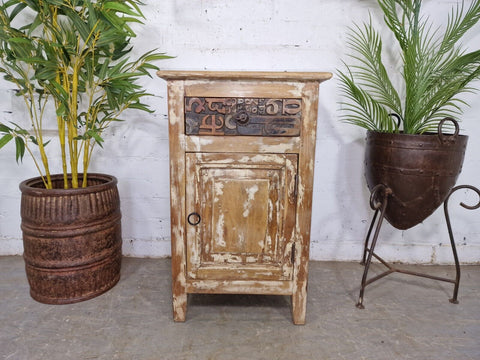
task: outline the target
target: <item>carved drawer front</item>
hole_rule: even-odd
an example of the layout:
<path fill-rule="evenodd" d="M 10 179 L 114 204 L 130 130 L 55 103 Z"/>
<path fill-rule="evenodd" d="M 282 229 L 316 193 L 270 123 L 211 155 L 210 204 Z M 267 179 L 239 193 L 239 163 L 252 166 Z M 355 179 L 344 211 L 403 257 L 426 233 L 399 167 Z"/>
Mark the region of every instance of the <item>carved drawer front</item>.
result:
<path fill-rule="evenodd" d="M 194 279 L 261 279 L 292 280 L 292 248 L 295 223 L 297 154 L 230 154 L 226 157 L 219 153 L 186 153 L 186 208 L 188 221 L 187 228 L 187 276 Z"/>
<path fill-rule="evenodd" d="M 185 135 L 209 135 L 281 136 L 300 136 L 302 110 L 302 100 L 298 98 L 259 98 L 225 97 L 220 98 L 208 97 L 185 97 Z"/>

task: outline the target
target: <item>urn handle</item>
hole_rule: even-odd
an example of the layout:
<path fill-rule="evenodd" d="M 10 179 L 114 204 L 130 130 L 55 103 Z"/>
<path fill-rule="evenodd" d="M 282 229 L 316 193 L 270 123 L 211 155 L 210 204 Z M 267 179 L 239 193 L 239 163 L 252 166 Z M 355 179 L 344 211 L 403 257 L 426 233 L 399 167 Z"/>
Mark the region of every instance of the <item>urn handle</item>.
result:
<path fill-rule="evenodd" d="M 459 133 L 459 127 L 458 122 L 454 119 L 450 117 L 446 117 L 440 121 L 438 125 L 438 134 L 439 138 L 442 143 L 445 143 L 449 141 L 455 141 Z M 455 130 L 454 134 L 443 134 L 443 131 L 442 131 L 444 123 L 446 122 L 448 121 L 452 122 L 455 128 Z"/>
<path fill-rule="evenodd" d="M 401 121 L 402 121 L 400 116 L 398 114 L 394 113 L 389 113 L 391 114 L 387 114 L 391 117 L 395 118 L 397 122 L 397 129 L 399 129 L 401 125 Z"/>

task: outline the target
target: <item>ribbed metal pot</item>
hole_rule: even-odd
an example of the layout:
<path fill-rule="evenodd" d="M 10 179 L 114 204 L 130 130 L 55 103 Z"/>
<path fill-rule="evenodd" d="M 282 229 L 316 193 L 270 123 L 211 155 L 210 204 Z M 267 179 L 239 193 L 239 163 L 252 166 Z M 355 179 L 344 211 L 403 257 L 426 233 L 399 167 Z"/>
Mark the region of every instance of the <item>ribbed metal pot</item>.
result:
<path fill-rule="evenodd" d="M 455 183 L 462 168 L 468 137 L 458 134 L 458 126 L 455 135 L 431 134 L 416 135 L 383 133 L 368 131 L 366 141 L 365 168 L 366 180 L 370 191 L 379 183 L 391 188 L 393 193 L 388 200 L 385 217 L 396 229 L 408 229 L 420 223 L 433 213 L 444 201 Z"/>
<path fill-rule="evenodd" d="M 102 174 L 89 174 L 88 187 L 63 190 L 63 175 L 52 175 L 53 189 L 46 190 L 40 177 L 24 181 L 20 184 L 21 196 L 21 214 L 26 272 L 32 298 L 42 303 L 55 304 L 73 303 L 89 299 L 99 295 L 113 287 L 118 281 L 120 277 L 122 239 L 121 234 L 121 219 L 120 204 L 116 177 Z"/>

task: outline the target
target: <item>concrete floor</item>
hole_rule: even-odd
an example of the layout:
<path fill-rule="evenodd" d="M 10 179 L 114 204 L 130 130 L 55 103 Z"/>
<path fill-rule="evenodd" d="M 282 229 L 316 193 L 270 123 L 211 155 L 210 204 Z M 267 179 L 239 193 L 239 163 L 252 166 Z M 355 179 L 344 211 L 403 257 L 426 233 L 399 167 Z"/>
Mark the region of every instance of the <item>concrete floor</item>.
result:
<path fill-rule="evenodd" d="M 463 266 L 458 306 L 448 302 L 453 288 L 451 284 L 398 274 L 391 275 L 367 287 L 364 311 L 355 307 L 362 268 L 358 263 L 311 262 L 306 326 L 295 326 L 291 322 L 289 297 L 277 296 L 225 295 L 190 295 L 186 323 L 174 323 L 171 318 L 170 263 L 169 259 L 150 259 L 124 258 L 121 281 L 109 292 L 85 302 L 69 305 L 46 305 L 35 302 L 29 296 L 21 257 L 0 257 L 0 359 L 36 360 L 75 359 L 236 359 L 287 359 L 291 360 L 314 359 L 389 359 L 442 360 L 480 359 L 480 266 Z M 410 266 L 407 268 L 443 276 L 453 276 L 454 270 L 451 266 Z"/>

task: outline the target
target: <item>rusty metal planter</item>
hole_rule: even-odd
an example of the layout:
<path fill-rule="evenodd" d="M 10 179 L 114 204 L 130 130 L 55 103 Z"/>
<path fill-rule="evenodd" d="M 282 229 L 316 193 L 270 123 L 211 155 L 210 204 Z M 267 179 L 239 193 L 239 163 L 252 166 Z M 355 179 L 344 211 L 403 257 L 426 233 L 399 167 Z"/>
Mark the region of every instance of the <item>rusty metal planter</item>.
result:
<path fill-rule="evenodd" d="M 368 186 L 371 192 L 375 186 L 382 184 L 391 189 L 392 193 L 389 199 L 385 214 L 385 218 L 395 227 L 399 229 L 408 229 L 420 223 L 435 211 L 445 200 L 454 185 L 461 170 L 467 143 L 468 137 L 463 135 L 458 135 L 458 130 L 454 135 L 432 134 L 416 135 L 383 133 L 368 131 L 365 159 L 365 173 Z"/>
<path fill-rule="evenodd" d="M 120 203 L 116 177 L 100 174 L 89 174 L 88 186 L 84 188 L 63 190 L 63 175 L 54 175 L 52 179 L 54 185 L 52 190 L 45 190 L 41 178 L 28 179 L 19 185 L 22 193 L 21 210 L 25 265 L 32 298 L 42 303 L 55 304 L 73 303 L 89 299 L 99 295 L 113 287 L 120 279 L 121 253 L 121 220 Z"/>

